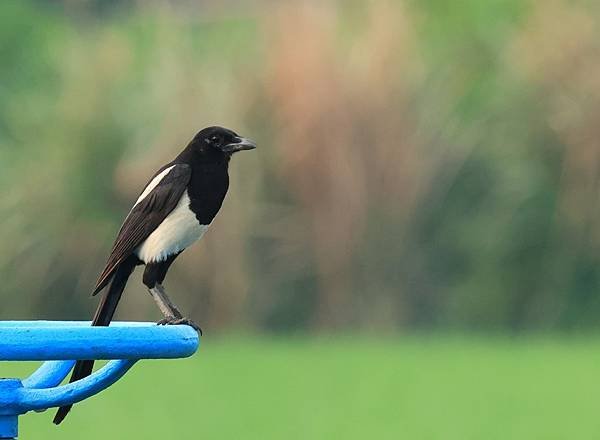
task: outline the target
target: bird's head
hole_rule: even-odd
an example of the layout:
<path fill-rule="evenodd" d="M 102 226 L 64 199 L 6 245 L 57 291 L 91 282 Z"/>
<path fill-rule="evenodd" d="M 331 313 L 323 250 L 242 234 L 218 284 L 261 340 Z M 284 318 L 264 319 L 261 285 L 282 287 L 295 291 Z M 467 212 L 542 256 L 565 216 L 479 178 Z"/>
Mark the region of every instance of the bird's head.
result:
<path fill-rule="evenodd" d="M 192 142 L 196 149 L 203 153 L 212 155 L 216 154 L 228 157 L 237 152 L 245 150 L 250 150 L 256 148 L 256 144 L 252 141 L 238 135 L 233 131 L 222 127 L 214 126 L 203 129 L 197 133 Z"/>

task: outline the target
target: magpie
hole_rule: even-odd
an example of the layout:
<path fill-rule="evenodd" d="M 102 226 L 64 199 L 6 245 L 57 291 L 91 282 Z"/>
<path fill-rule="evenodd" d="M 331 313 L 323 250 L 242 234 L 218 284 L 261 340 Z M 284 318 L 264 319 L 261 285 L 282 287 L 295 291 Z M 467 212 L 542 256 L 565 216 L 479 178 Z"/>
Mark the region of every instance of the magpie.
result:
<path fill-rule="evenodd" d="M 168 297 L 162 285 L 169 268 L 174 261 L 184 250 L 202 237 L 220 209 L 229 187 L 228 165 L 232 155 L 237 152 L 256 148 L 255 143 L 228 129 L 214 126 L 203 129 L 197 133 L 187 146 L 175 159 L 158 170 L 146 185 L 122 224 L 105 267 L 97 281 L 91 295 L 95 295 L 111 284 L 101 300 L 92 321 L 92 326 L 109 326 L 129 277 L 137 265 L 145 265 L 143 281 L 165 318 L 157 323 L 166 325 L 187 324 L 201 331 L 197 325 L 183 315 Z M 91 374 L 94 362 L 90 360 L 79 360 L 75 366 L 69 382 L 77 381 Z M 53 422 L 58 425 L 66 416 L 73 405 L 59 407 Z"/>

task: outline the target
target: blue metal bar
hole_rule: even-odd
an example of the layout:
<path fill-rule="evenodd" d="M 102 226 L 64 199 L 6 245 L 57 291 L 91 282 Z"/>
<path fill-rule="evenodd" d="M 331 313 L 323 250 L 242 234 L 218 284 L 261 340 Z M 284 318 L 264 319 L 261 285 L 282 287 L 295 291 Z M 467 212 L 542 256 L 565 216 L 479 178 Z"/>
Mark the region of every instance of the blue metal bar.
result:
<path fill-rule="evenodd" d="M 91 327 L 91 321 L 59 321 L 37 320 L 30 321 L 16 320 L 11 320 L 9 321 L 0 321 L 0 327 L 2 328 L 23 327 L 32 329 L 39 328 L 73 327 Z M 157 324 L 150 322 L 137 322 L 115 321 L 110 323 L 110 327 L 145 327 L 154 326 Z"/>
<path fill-rule="evenodd" d="M 51 388 L 59 385 L 67 376 L 73 367 L 76 361 L 72 360 L 68 361 L 47 361 L 31 375 L 27 379 L 23 380 L 23 386 L 27 388 Z"/>
<path fill-rule="evenodd" d="M 0 414 L 5 413 L 21 414 L 33 410 L 39 410 L 71 404 L 79 402 L 100 392 L 117 381 L 137 362 L 133 360 L 117 360 L 110 362 L 92 375 L 78 381 L 51 389 L 30 389 L 23 387 L 19 388 L 17 392 L 15 401 L 0 409 Z"/>
<path fill-rule="evenodd" d="M 120 379 L 139 359 L 188 357 L 198 349 L 199 341 L 196 331 L 188 326 L 158 326 L 153 323 L 115 323 L 108 327 L 91 327 L 89 322 L 10 321 L 0 323 L 0 360 L 47 360 L 42 366 L 23 382 L 17 379 L 0 379 L 0 439 L 9 439 L 17 436 L 18 416 L 29 411 L 42 411 L 48 408 L 76 403 L 100 392 Z M 74 359 L 112 360 L 108 364 L 88 377 L 65 385 L 59 386 L 74 365 Z"/>
<path fill-rule="evenodd" d="M 18 415 L 12 415 L 4 416 L 0 415 L 0 439 L 12 439 L 17 437 L 18 431 Z"/>
<path fill-rule="evenodd" d="M 12 411 L 10 408 L 19 392 L 23 388 L 21 381 L 17 379 L 2 379 L 0 382 L 0 416 L 5 416 L 18 415 L 19 413 Z M 1 431 L 0 433 L 0 438 L 3 438 Z"/>
<path fill-rule="evenodd" d="M 92 327 L 84 323 L 12 322 L 0 322 L 0 360 L 18 361 L 92 359 L 100 360 L 158 358 L 178 358 L 191 356 L 198 348 L 198 336 L 195 330 L 188 326 L 159 326 L 155 324 L 125 323 L 108 327 Z"/>

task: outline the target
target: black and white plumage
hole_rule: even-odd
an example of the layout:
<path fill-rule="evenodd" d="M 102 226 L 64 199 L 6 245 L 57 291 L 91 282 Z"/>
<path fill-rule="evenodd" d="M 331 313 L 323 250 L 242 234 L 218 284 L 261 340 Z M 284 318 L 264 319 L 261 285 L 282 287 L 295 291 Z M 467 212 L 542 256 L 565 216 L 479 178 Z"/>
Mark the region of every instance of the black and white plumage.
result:
<path fill-rule="evenodd" d="M 145 265 L 143 281 L 165 317 L 160 324 L 189 324 L 200 330 L 193 322 L 185 318 L 166 295 L 162 283 L 171 264 L 185 249 L 203 236 L 221 207 L 229 186 L 228 166 L 231 156 L 236 152 L 255 148 L 255 144 L 230 130 L 219 127 L 210 127 L 199 131 L 189 144 L 174 160 L 160 169 L 150 180 L 136 201 L 120 229 L 105 267 L 98 279 L 92 294 L 96 295 L 110 284 L 96 311 L 92 325 L 105 326 L 110 323 L 128 279 L 137 265 Z M 94 361 L 78 361 L 73 371 L 70 381 L 78 380 L 91 374 Z M 59 424 L 69 412 L 71 406 L 60 407 L 53 422 Z"/>

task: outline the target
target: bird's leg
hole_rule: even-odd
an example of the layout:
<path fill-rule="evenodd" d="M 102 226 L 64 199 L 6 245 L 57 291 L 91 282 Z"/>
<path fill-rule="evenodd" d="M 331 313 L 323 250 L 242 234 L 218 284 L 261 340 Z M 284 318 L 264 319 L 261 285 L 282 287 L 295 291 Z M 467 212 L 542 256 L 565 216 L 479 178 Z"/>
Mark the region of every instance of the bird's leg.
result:
<path fill-rule="evenodd" d="M 165 292 L 164 288 L 161 284 L 157 283 L 153 288 L 149 289 L 149 291 L 165 318 L 178 319 L 184 318 L 183 316 L 177 308 L 171 301 Z"/>
<path fill-rule="evenodd" d="M 159 325 L 177 325 L 181 324 L 190 326 L 202 334 L 201 328 L 191 320 L 183 317 L 183 316 L 176 306 L 172 303 L 169 297 L 168 297 L 164 288 L 159 282 L 154 287 L 149 289 L 149 291 L 165 318 L 158 322 Z"/>

